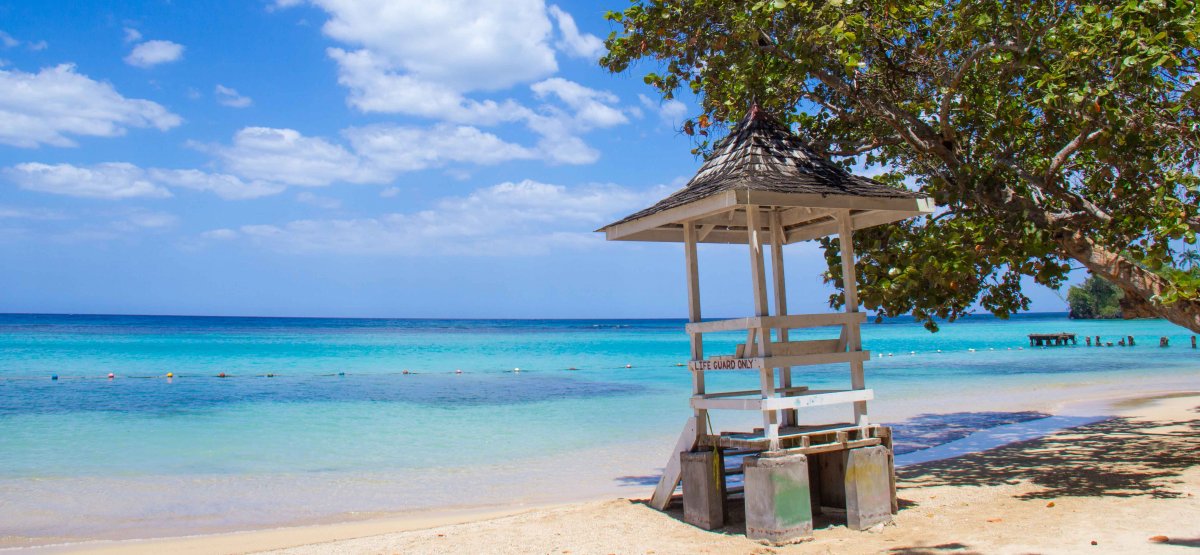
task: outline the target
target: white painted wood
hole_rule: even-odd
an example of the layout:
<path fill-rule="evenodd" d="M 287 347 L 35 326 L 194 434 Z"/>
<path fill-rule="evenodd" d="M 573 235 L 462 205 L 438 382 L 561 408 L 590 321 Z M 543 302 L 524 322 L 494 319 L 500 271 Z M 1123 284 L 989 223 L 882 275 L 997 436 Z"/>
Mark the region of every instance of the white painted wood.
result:
<path fill-rule="evenodd" d="M 870 358 L 870 351 L 819 353 L 789 356 L 754 357 L 750 358 L 716 357 L 698 361 L 689 361 L 688 366 L 690 370 L 702 369 L 706 371 L 753 370 L 761 370 L 788 367 L 851 362 L 855 360 L 866 360 Z"/>
<path fill-rule="evenodd" d="M 697 230 L 695 225 L 689 222 L 684 224 L 685 248 L 685 258 L 689 315 L 689 322 L 694 323 L 700 322 L 701 318 L 700 290 L 698 270 Z M 704 361 L 703 342 L 702 334 L 689 334 L 691 357 L 692 361 Z M 706 386 L 704 370 L 700 368 L 692 371 L 693 394 L 704 394 Z M 707 410 L 695 409 L 694 416 L 698 422 L 705 423 L 708 419 Z"/>
<path fill-rule="evenodd" d="M 818 220 L 792 229 L 787 232 L 786 242 L 790 243 L 823 237 L 839 233 L 840 227 L 840 221 L 837 217 Z M 910 211 L 901 212 L 891 211 L 867 211 L 854 214 L 852 218 L 853 229 L 858 230 L 903 220 L 924 214 L 924 212 Z"/>
<path fill-rule="evenodd" d="M 717 398 L 759 395 L 760 391 L 756 389 L 754 390 L 732 391 L 705 394 L 699 397 L 706 398 Z M 795 386 L 787 389 L 777 389 L 777 393 L 784 394 L 793 394 L 810 390 L 807 386 Z"/>
<path fill-rule="evenodd" d="M 744 204 L 766 206 L 825 208 L 884 211 L 932 213 L 934 206 L 931 198 L 895 198 L 791 193 L 782 193 L 766 191 L 749 190 L 744 192 L 744 196 L 739 195 L 739 201 Z"/>
<path fill-rule="evenodd" d="M 665 466 L 664 472 L 657 485 L 651 499 L 650 505 L 657 510 L 665 510 L 669 503 L 671 497 L 679 483 L 681 476 L 679 453 L 692 450 L 696 444 L 696 440 L 699 429 L 696 417 L 690 417 L 686 423 Z"/>
<path fill-rule="evenodd" d="M 784 235 L 784 227 L 781 209 L 771 210 L 769 218 L 772 268 L 775 308 L 775 316 L 783 316 L 787 314 L 787 301 L 783 255 Z M 806 354 L 793 351 L 782 352 L 778 350 L 782 344 L 789 349 L 795 347 L 789 343 L 788 337 L 789 333 L 787 327 L 778 327 L 776 331 L 778 343 L 773 348 L 772 355 L 785 354 L 789 355 Z M 785 390 L 792 387 L 792 369 L 788 367 L 780 368 L 779 385 Z M 780 426 L 794 425 L 798 419 L 798 415 L 793 411 L 786 411 L 780 414 Z"/>
<path fill-rule="evenodd" d="M 865 322 L 866 314 L 860 313 L 797 314 L 782 316 L 738 318 L 686 324 L 686 333 L 705 333 L 744 330 L 755 328 L 777 328 L 784 327 L 791 329 L 837 326 L 849 323 L 858 323 Z"/>
<path fill-rule="evenodd" d="M 607 240 L 617 240 L 641 231 L 651 230 L 667 224 L 674 224 L 693 220 L 733 208 L 738 204 L 738 198 L 737 191 L 730 191 L 692 202 L 625 223 L 612 226 L 604 229 Z"/>
<path fill-rule="evenodd" d="M 758 206 L 751 205 L 746 207 L 747 227 L 748 231 L 755 316 L 760 317 L 769 316 L 763 247 L 763 224 Z M 763 411 L 763 427 L 765 436 L 769 442 L 769 450 L 774 451 L 779 449 L 779 414 L 774 411 Z M 774 368 L 764 366 L 759 372 L 762 399 L 775 397 Z M 757 352 L 767 359 L 772 356 L 770 336 L 770 330 L 766 328 L 752 328 L 757 334 Z"/>
<path fill-rule="evenodd" d="M 773 344 L 772 349 L 774 356 L 791 356 L 824 353 L 833 353 L 838 352 L 839 339 L 830 339 L 828 340 L 819 340 L 791 341 L 782 343 L 778 342 Z M 789 387 L 791 378 L 790 373 L 785 375 L 786 381 L 781 381 L 782 387 Z"/>
<path fill-rule="evenodd" d="M 864 389 L 860 390 L 811 390 L 804 393 L 786 397 L 758 398 L 707 398 L 693 397 L 689 403 L 694 407 L 710 410 L 757 410 L 767 414 L 786 409 L 795 409 L 860 402 L 873 399 L 873 390 Z"/>
<path fill-rule="evenodd" d="M 846 312 L 858 312 L 858 300 L 856 279 L 855 256 L 852 239 L 853 226 L 851 220 L 850 211 L 846 210 L 838 214 L 839 228 L 839 246 L 841 253 L 842 270 Z M 865 377 L 862 359 L 851 360 L 851 388 L 857 390 L 865 390 Z M 859 324 L 846 324 L 847 347 L 850 352 L 861 351 L 861 336 Z M 855 402 L 854 407 L 855 423 L 860 426 L 868 426 L 869 420 L 866 399 Z"/>

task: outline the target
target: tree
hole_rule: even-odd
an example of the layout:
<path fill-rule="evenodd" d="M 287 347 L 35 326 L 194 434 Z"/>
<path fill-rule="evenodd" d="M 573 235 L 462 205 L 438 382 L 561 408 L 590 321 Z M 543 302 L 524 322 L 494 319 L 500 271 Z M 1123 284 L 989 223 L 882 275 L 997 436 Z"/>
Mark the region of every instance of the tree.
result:
<path fill-rule="evenodd" d="M 1090 319 L 1099 319 L 1120 318 L 1122 314 L 1120 303 L 1123 295 L 1121 290 L 1106 280 L 1097 276 L 1091 276 L 1079 285 L 1070 287 L 1068 294 L 1068 301 L 1071 318 Z"/>
<path fill-rule="evenodd" d="M 820 152 L 852 168 L 858 163 L 885 169 L 879 180 L 902 187 L 905 181 L 931 195 L 943 210 L 929 217 L 856 233 L 861 301 L 884 316 L 911 313 L 936 330 L 935 318 L 955 319 L 977 304 L 1001 317 L 1029 307 L 1020 285 L 1022 277 L 1058 289 L 1074 261 L 1118 286 L 1130 302 L 1182 326 L 1200 332 L 1200 281 L 1179 270 L 1175 258 L 1180 244 L 1193 244 L 1200 227 L 1196 167 L 1200 143 L 1200 91 L 1196 87 L 1200 20 L 1194 0 L 1080 2 L 1032 0 L 1027 2 L 902 0 L 636 0 L 625 12 L 608 14 L 620 27 L 606 40 L 609 51 L 600 63 L 617 73 L 642 60 L 656 65 L 644 78 L 668 100 L 685 88 L 698 95 L 699 111 L 682 124 L 702 154 L 727 123 L 741 118 L 752 102 L 788 122 Z M 825 278 L 841 287 L 837 240 L 822 241 L 830 265 Z"/>

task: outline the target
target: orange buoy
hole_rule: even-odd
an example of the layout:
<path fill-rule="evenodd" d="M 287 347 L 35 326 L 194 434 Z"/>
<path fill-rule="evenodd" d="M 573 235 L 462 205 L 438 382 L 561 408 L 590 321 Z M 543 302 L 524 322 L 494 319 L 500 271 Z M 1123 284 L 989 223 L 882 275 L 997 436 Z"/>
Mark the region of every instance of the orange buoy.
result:
<path fill-rule="evenodd" d="M 111 372 L 107 375 L 108 379 L 112 379 L 115 377 L 114 373 L 111 373 Z"/>
<path fill-rule="evenodd" d="M 227 375 L 223 372 L 222 372 L 218 374 L 219 379 L 220 378 L 225 378 L 226 376 Z"/>

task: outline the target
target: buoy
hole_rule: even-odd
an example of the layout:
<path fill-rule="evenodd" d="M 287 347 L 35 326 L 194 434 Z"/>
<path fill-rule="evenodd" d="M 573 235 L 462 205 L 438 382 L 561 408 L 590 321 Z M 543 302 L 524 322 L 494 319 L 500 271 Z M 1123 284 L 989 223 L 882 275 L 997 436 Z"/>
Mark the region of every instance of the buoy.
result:
<path fill-rule="evenodd" d="M 914 351 L 910 351 L 910 355 L 914 355 L 917 353 Z"/>
<path fill-rule="evenodd" d="M 976 352 L 976 349 L 972 348 L 969 348 L 968 351 L 971 352 Z"/>
<path fill-rule="evenodd" d="M 173 373 L 169 372 L 166 375 L 167 378 L 173 378 Z"/>
<path fill-rule="evenodd" d="M 265 375 L 267 376 L 265 377 L 271 378 L 275 377 L 275 374 L 273 373 L 269 373 Z"/>
<path fill-rule="evenodd" d="M 888 357 L 892 357 L 895 355 L 892 353 L 888 353 L 887 355 Z"/>
<path fill-rule="evenodd" d="M 410 371 L 406 369 L 405 368 L 402 372 L 402 374 L 406 375 L 410 374 Z"/>
<path fill-rule="evenodd" d="M 632 366 L 631 364 L 627 364 L 626 363 L 625 368 L 629 369 L 633 367 Z"/>
<path fill-rule="evenodd" d="M 59 378 L 57 374 L 55 374 L 51 376 L 51 380 L 53 381 L 57 381 Z"/>
<path fill-rule="evenodd" d="M 570 367 L 566 370 L 571 371 L 575 371 L 579 369 L 575 367 L 574 367 Z"/>
<path fill-rule="evenodd" d="M 111 371 L 107 376 L 108 379 L 114 379 L 115 376 L 113 372 L 112 374 Z"/>
<path fill-rule="evenodd" d="M 338 372 L 337 376 L 345 376 L 345 372 Z"/>
<path fill-rule="evenodd" d="M 455 372 L 455 374 L 461 374 L 464 372 L 460 369 L 456 369 Z"/>
<path fill-rule="evenodd" d="M 937 349 L 936 351 L 937 353 L 941 353 L 942 351 L 941 349 Z"/>
<path fill-rule="evenodd" d="M 225 378 L 226 376 L 227 375 L 223 372 L 222 372 L 218 374 L 219 379 L 220 378 Z"/>
<path fill-rule="evenodd" d="M 519 368 L 514 368 L 513 371 L 514 373 L 518 373 L 520 372 L 520 368 L 518 367 Z"/>

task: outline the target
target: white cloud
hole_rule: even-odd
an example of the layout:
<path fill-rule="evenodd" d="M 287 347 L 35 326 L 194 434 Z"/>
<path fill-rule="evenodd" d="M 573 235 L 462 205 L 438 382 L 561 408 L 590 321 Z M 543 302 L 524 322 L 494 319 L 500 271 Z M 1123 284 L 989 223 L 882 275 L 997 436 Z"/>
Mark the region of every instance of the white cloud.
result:
<path fill-rule="evenodd" d="M 374 168 L 393 176 L 398 172 L 418 170 L 453 162 L 486 165 L 512 160 L 536 158 L 538 153 L 528 148 L 504 141 L 496 136 L 473 127 L 441 124 L 428 128 L 387 125 L 378 125 L 348 129 L 344 133 L 358 155 Z"/>
<path fill-rule="evenodd" d="M 184 51 L 184 46 L 175 42 L 163 40 L 151 40 L 139 44 L 133 48 L 129 55 L 124 58 L 125 62 L 130 65 L 143 68 L 149 68 L 160 64 L 173 62 L 181 59 Z"/>
<path fill-rule="evenodd" d="M 580 33 L 573 17 L 556 5 L 550 5 L 547 12 L 555 19 L 559 32 L 560 38 L 556 45 L 561 50 L 570 55 L 591 60 L 598 60 L 606 51 L 603 40 L 593 35 L 585 33 Z"/>
<path fill-rule="evenodd" d="M 140 197 L 159 198 L 172 196 L 167 188 L 178 188 L 211 192 L 223 198 L 233 200 L 250 199 L 276 194 L 284 190 L 284 186 L 262 181 L 244 181 L 236 176 L 208 173 L 197 170 L 146 169 L 127 163 L 110 162 L 86 166 L 63 164 L 51 165 L 39 163 L 26 163 L 7 168 L 3 172 L 9 179 L 25 189 L 55 194 L 91 198 L 118 199 Z"/>
<path fill-rule="evenodd" d="M 392 198 L 397 197 L 401 193 L 401 189 L 397 187 L 393 186 L 382 189 L 378 195 L 382 198 Z"/>
<path fill-rule="evenodd" d="M 680 101 L 675 99 L 668 100 L 664 102 L 656 102 L 649 97 L 643 94 L 638 94 L 639 100 L 647 109 L 657 113 L 662 121 L 673 125 L 678 123 L 685 117 L 687 110 L 686 105 Z"/>
<path fill-rule="evenodd" d="M 36 74 L 19 71 L 0 70 L 0 122 L 0 144 L 28 148 L 44 144 L 56 146 L 75 146 L 75 142 L 67 135 L 109 137 L 124 135 L 129 127 L 139 128 L 152 127 L 165 130 L 178 126 L 182 119 L 157 103 L 147 100 L 124 98 L 110 84 L 96 81 L 76 72 L 73 65 L 64 64 L 42 70 Z"/>
<path fill-rule="evenodd" d="M 249 97 L 239 94 L 237 90 L 218 84 L 215 88 L 215 93 L 218 103 L 227 107 L 244 108 L 251 106 L 253 102 Z"/>
<path fill-rule="evenodd" d="M 66 219 L 66 216 L 61 212 L 53 210 L 36 208 L 16 208 L 9 206 L 0 205 L 0 219 L 37 220 L 59 220 Z"/>
<path fill-rule="evenodd" d="M 229 200 L 239 200 L 259 198 L 280 193 L 284 190 L 286 186 L 261 180 L 245 181 L 233 175 L 209 173 L 193 169 L 185 170 L 151 169 L 146 174 L 157 183 L 172 187 L 211 192 L 222 198 Z"/>
<path fill-rule="evenodd" d="M 561 78 L 556 77 L 533 84 L 531 89 L 539 99 L 551 96 L 557 97 L 573 111 L 575 120 L 583 129 L 604 128 L 626 123 L 628 119 L 623 112 L 614 106 L 619 100 L 614 94 L 589 88 L 578 83 Z"/>
<path fill-rule="evenodd" d="M 178 217 L 170 213 L 153 211 L 139 210 L 134 210 L 122 220 L 114 223 L 114 226 L 120 230 L 127 231 L 135 229 L 157 229 L 173 227 L 178 223 Z"/>
<path fill-rule="evenodd" d="M 551 31 L 543 0 L 511 0 L 504 2 L 478 2 L 467 0 L 444 0 L 437 2 L 418 0 L 310 0 L 314 4 L 329 13 L 330 18 L 323 27 L 324 34 L 344 43 L 367 49 L 385 61 L 387 69 L 415 77 L 421 81 L 449 86 L 459 91 L 497 90 L 552 74 L 557 68 L 553 50 L 547 42 Z"/>
<path fill-rule="evenodd" d="M 412 115 L 442 122 L 484 127 L 516 122 L 541 136 L 536 148 L 524 147 L 537 158 L 556 163 L 581 164 L 595 161 L 600 153 L 587 145 L 579 135 L 593 129 L 627 122 L 615 96 L 559 78 L 547 79 L 557 71 L 552 20 L 558 23 L 558 46 L 572 55 L 597 56 L 603 49 L 600 39 L 580 32 L 571 16 L 556 6 L 546 7 L 544 0 L 514 0 L 507 2 L 480 3 L 461 0 L 426 2 L 411 0 L 307 0 L 330 14 L 323 33 L 345 45 L 326 50 L 338 67 L 338 82 L 348 89 L 347 103 L 362 112 Z M 544 104 L 530 108 L 515 100 L 487 98 L 480 94 L 536 81 L 534 92 Z M 301 3 L 297 0 L 277 0 L 276 7 L 287 7 Z"/>
<path fill-rule="evenodd" d="M 13 48 L 18 46 L 22 43 L 13 37 L 9 34 L 3 31 L 0 31 L 0 44 L 5 48 Z"/>
<path fill-rule="evenodd" d="M 132 43 L 141 40 L 143 36 L 140 31 L 134 28 L 128 27 L 123 28 L 124 42 L 128 43 Z"/>
<path fill-rule="evenodd" d="M 55 194 L 91 198 L 118 199 L 137 197 L 163 198 L 171 196 L 167 190 L 149 180 L 141 169 L 129 163 L 103 163 L 88 167 L 81 167 L 64 164 L 51 165 L 39 163 L 22 163 L 5 170 L 6 175 L 24 189 Z"/>
<path fill-rule="evenodd" d="M 377 255 L 528 255 L 545 253 L 553 248 L 572 248 L 600 243 L 602 239 L 590 230 L 663 195 L 662 187 L 640 192 L 614 185 L 591 185 L 572 188 L 527 180 L 519 182 L 508 182 L 477 190 L 467 196 L 442 199 L 430 210 L 389 214 L 375 218 L 314 220 L 300 220 L 281 225 L 245 225 L 237 233 L 262 247 L 296 253 L 322 252 Z"/>
<path fill-rule="evenodd" d="M 365 167 L 360 158 L 343 147 L 320 138 L 302 136 L 297 130 L 259 127 L 246 127 L 236 133 L 232 145 L 211 147 L 211 151 L 217 156 L 228 171 L 244 178 L 302 186 L 323 186 L 335 182 L 364 183 L 381 183 L 389 180 L 389 174 Z"/>
<path fill-rule="evenodd" d="M 339 199 L 318 195 L 306 191 L 299 193 L 296 197 L 296 201 L 320 208 L 331 210 L 340 208 L 342 204 Z"/>
<path fill-rule="evenodd" d="M 26 43 L 28 48 L 33 51 L 40 51 L 44 50 L 48 48 L 48 43 L 44 40 L 38 40 L 40 41 Z"/>
<path fill-rule="evenodd" d="M 238 232 L 234 230 L 226 228 L 221 228 L 208 231 L 201 233 L 201 238 L 213 240 L 231 240 L 241 236 Z"/>

